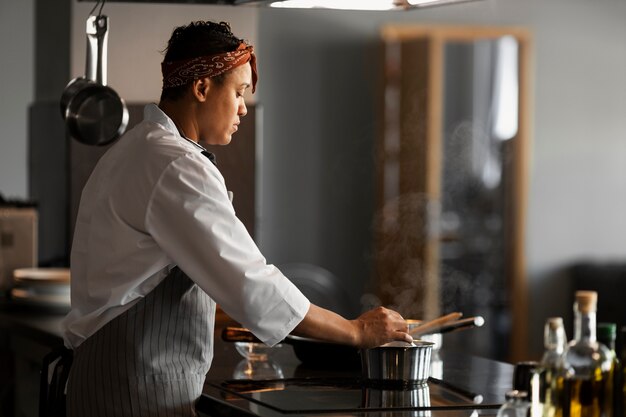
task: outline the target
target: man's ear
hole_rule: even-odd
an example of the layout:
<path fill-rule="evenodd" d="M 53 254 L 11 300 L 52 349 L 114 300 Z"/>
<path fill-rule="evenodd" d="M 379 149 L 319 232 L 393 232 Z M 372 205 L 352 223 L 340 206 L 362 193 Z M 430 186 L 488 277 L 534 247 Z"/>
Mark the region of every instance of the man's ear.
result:
<path fill-rule="evenodd" d="M 197 80 L 194 80 L 192 84 L 192 92 L 194 96 L 198 101 L 203 102 L 206 100 L 210 87 L 210 81 L 208 77 Z"/>

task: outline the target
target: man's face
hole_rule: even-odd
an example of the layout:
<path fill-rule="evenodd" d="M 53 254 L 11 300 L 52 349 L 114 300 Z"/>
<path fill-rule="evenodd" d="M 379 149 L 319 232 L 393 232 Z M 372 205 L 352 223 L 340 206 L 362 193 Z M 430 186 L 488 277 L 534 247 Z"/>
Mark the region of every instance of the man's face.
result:
<path fill-rule="evenodd" d="M 221 84 L 209 79 L 209 88 L 205 100 L 201 105 L 198 123 L 199 135 L 199 142 L 209 145 L 225 145 L 231 142 L 232 136 L 238 129 L 240 118 L 246 115 L 247 109 L 244 100 L 244 91 L 251 86 L 251 66 L 247 64 L 235 68 L 225 74 L 225 78 Z"/>

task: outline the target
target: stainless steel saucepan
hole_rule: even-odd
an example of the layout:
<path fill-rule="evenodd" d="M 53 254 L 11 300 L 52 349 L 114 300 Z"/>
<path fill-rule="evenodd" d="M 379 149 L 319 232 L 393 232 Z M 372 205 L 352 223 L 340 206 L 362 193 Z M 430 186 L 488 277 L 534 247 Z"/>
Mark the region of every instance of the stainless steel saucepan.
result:
<path fill-rule="evenodd" d="M 425 384 L 429 378 L 431 355 L 434 343 L 418 340 L 412 343 L 398 342 L 389 343 L 378 347 L 367 349 L 360 349 L 363 377 L 375 385 L 390 386 L 413 386 Z"/>
<path fill-rule="evenodd" d="M 128 123 L 129 115 L 125 102 L 113 89 L 106 85 L 108 21 L 108 17 L 103 15 L 88 17 L 86 24 L 87 46 L 86 73 L 84 77 L 75 78 L 65 87 L 60 102 L 61 114 L 65 121 L 68 132 L 72 137 L 83 144 L 103 146 L 112 142 L 124 132 Z"/>

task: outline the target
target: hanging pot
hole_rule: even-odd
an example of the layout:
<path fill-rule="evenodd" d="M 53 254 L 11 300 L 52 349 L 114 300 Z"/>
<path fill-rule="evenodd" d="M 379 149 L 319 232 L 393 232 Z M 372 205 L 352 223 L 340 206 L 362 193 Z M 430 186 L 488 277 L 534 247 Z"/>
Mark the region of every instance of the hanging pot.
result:
<path fill-rule="evenodd" d="M 75 78 L 66 86 L 60 101 L 61 112 L 66 124 L 67 131 L 72 137 L 83 144 L 103 146 L 115 141 L 126 129 L 128 122 L 128 111 L 125 103 L 115 91 L 106 85 L 107 81 L 106 66 L 107 59 L 108 17 L 103 15 L 89 16 L 86 23 L 87 47 L 86 73 L 84 77 Z"/>

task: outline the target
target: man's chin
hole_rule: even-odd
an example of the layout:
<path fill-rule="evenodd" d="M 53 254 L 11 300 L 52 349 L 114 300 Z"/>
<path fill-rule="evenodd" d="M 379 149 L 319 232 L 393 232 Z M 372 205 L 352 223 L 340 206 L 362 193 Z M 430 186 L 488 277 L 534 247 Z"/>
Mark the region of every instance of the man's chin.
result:
<path fill-rule="evenodd" d="M 209 146 L 213 146 L 228 145 L 231 141 L 233 136 L 229 136 L 220 140 L 211 140 L 209 141 L 200 139 L 198 143 L 202 146 L 206 147 Z"/>
<path fill-rule="evenodd" d="M 218 144 L 221 145 L 227 145 L 231 143 L 232 139 L 232 135 L 230 135 L 226 137 Z"/>

